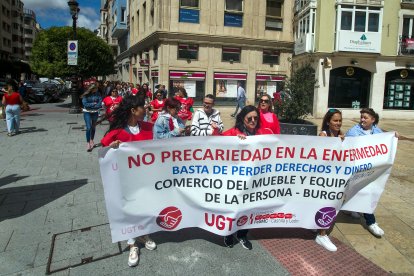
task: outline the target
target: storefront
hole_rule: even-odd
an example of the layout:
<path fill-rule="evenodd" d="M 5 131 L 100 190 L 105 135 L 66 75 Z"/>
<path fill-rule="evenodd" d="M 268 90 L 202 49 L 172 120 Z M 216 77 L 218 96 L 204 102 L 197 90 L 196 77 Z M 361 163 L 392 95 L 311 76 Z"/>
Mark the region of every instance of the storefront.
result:
<path fill-rule="evenodd" d="M 371 82 L 371 72 L 358 67 L 344 66 L 331 70 L 330 73 L 329 89 L 328 106 L 334 108 L 349 108 L 358 109 L 368 107 Z"/>
<path fill-rule="evenodd" d="M 261 74 L 257 74 L 256 77 L 256 101 L 264 94 L 269 94 L 273 99 L 275 94 L 283 89 L 283 84 L 285 77 L 286 76 L 275 75 Z"/>
<path fill-rule="evenodd" d="M 228 101 L 235 102 L 237 97 L 238 82 L 246 91 L 246 87 L 247 73 L 214 73 L 214 84 L 213 86 L 214 90 L 214 94 L 216 97 L 216 103 L 225 102 L 230 102 Z M 247 90 L 246 93 L 247 96 Z"/>
<path fill-rule="evenodd" d="M 414 93 L 414 70 L 404 69 L 398 69 L 386 73 L 385 87 L 384 92 L 384 104 L 383 108 L 387 109 L 414 110 L 414 99 L 413 101 Z"/>
<path fill-rule="evenodd" d="M 203 100 L 205 93 L 205 83 L 206 73 L 204 72 L 175 71 L 169 71 L 169 94 L 174 95 L 178 87 L 182 87 L 186 90 L 188 97 L 193 98 L 195 102 L 200 102 Z"/>

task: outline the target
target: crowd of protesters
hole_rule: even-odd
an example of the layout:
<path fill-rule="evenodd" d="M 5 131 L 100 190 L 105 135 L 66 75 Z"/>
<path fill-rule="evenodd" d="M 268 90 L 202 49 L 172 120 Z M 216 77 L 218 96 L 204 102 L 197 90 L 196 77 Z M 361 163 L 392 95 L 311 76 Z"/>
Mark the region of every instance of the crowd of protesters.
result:
<path fill-rule="evenodd" d="M 154 94 L 148 89 L 148 85 L 136 86 L 129 84 L 104 84 L 102 88 L 106 97 L 103 101 L 106 109 L 106 116 L 110 123 L 110 127 L 101 141 L 102 145 L 117 148 L 121 143 L 125 142 L 174 138 L 184 136 L 236 136 L 244 140 L 249 136 L 269 134 L 280 134 L 280 127 L 278 119 L 272 109 L 272 97 L 267 94 L 260 95 L 257 106 L 239 104 L 240 112 L 232 114 L 236 117 L 234 126 L 224 132 L 224 127 L 219 111 L 214 108 L 215 96 L 209 93 L 205 96 L 202 103 L 202 107 L 194 111 L 193 107 L 194 101 L 187 94 L 185 88 L 177 88 L 174 95 L 169 95 L 165 87 L 160 85 Z M 382 131 L 377 127 L 378 115 L 372 109 L 364 108 L 361 112 L 361 122 L 344 134 L 341 129 L 342 123 L 342 112 L 336 109 L 330 109 L 326 114 L 323 121 L 320 136 L 336 137 L 342 139 L 346 136 L 355 136 L 379 133 Z M 326 230 L 320 229 L 315 239 L 316 243 L 330 251 L 337 251 L 336 247 L 329 238 Z M 373 214 L 364 214 L 369 231 L 376 236 L 380 237 L 385 233 L 378 225 Z M 128 266 L 136 266 L 139 258 L 139 249 L 136 245 L 136 239 L 132 239 L 127 241 L 130 248 Z M 247 238 L 248 230 L 240 230 L 234 235 L 244 248 L 251 250 L 253 245 Z M 156 244 L 148 235 L 137 239 L 143 243 L 147 249 L 152 250 L 156 249 Z M 233 235 L 224 237 L 224 245 L 230 248 L 234 245 Z M 93 133 L 86 137 L 92 139 L 88 144 L 89 148 L 93 142 Z"/>

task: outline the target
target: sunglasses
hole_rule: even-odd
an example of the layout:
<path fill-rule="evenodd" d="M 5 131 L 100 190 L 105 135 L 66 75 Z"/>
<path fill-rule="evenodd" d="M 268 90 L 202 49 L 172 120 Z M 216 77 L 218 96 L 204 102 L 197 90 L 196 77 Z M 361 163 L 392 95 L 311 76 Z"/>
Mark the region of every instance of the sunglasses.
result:
<path fill-rule="evenodd" d="M 213 105 L 213 103 L 203 102 L 204 105 Z"/>
<path fill-rule="evenodd" d="M 267 105 L 270 101 L 267 99 L 260 99 L 260 103 L 267 103 Z"/>
<path fill-rule="evenodd" d="M 328 110 L 328 112 L 333 113 L 341 113 L 341 111 L 337 109 L 333 108 L 332 108 Z"/>
<path fill-rule="evenodd" d="M 253 121 L 253 119 L 256 123 L 258 120 L 258 116 L 250 116 L 252 117 L 247 117 L 247 120 L 249 123 Z"/>

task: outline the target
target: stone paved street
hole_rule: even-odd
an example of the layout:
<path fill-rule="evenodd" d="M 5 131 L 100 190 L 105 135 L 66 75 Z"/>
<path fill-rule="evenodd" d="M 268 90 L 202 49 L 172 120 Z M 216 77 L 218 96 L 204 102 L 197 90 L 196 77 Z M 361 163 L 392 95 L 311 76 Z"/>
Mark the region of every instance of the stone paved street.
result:
<path fill-rule="evenodd" d="M 4 120 L 0 125 L 0 275 L 45 275 L 52 247 L 51 272 L 58 271 L 51 275 L 261 275 L 298 275 L 304 273 L 315 275 L 367 275 L 371 271 L 379 274 L 387 272 L 406 274 L 414 274 L 414 219 L 412 198 L 414 194 L 414 170 L 411 162 L 414 158 L 414 123 L 410 121 L 381 121 L 380 126 L 387 130 L 396 130 L 403 136 L 400 141 L 395 165 L 376 213 L 379 224 L 385 231 L 385 236 L 380 239 L 375 238 L 366 230 L 361 222 L 341 214 L 331 234 L 340 250 L 332 254 L 314 243 L 314 234 L 308 230 L 297 230 L 268 232 L 259 230 L 252 231 L 253 251 L 246 251 L 238 244 L 232 250 L 222 246 L 222 238 L 198 229 L 188 229 L 172 233 L 157 233 L 152 236 L 159 246 L 157 250 L 151 252 L 141 248 L 140 265 L 131 269 L 127 265 L 128 254 L 125 242 L 119 245 L 111 243 L 96 150 L 91 153 L 86 153 L 86 148 L 83 115 L 68 115 L 68 99 L 65 103 L 34 105 L 32 111 L 23 113 L 21 124 L 21 135 L 7 138 Z M 235 122 L 229 115 L 234 108 L 222 107 L 222 114 L 227 129 Z M 284 257 L 279 244 L 289 242 L 289 248 L 296 248 L 292 259 Z M 102 125 L 97 128 L 96 143 L 103 135 L 108 125 Z M 347 129 L 357 121 L 345 120 L 343 129 Z M 103 260 L 88 262 L 88 257 L 98 258 L 113 255 Z M 353 268 L 345 261 L 340 266 L 338 260 L 347 257 Z M 321 257 L 332 266 L 318 263 Z M 322 120 L 312 120 L 319 125 Z"/>

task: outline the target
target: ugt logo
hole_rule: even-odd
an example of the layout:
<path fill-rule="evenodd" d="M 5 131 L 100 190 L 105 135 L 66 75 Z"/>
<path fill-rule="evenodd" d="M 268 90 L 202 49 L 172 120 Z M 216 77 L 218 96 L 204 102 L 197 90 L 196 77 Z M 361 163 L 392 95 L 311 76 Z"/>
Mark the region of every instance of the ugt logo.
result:
<path fill-rule="evenodd" d="M 228 228 L 228 230 L 231 231 L 232 229 L 234 218 L 226 217 L 225 217 L 222 215 L 211 214 L 211 219 L 209 218 L 209 214 L 207 213 L 205 213 L 205 222 L 208 226 L 213 227 L 215 227 L 219 230 L 224 230 L 227 226 Z"/>
<path fill-rule="evenodd" d="M 156 223 L 161 227 L 168 230 L 172 230 L 176 228 L 179 224 L 180 223 L 182 218 L 182 213 L 177 207 L 171 206 L 162 210 L 156 220 Z"/>

